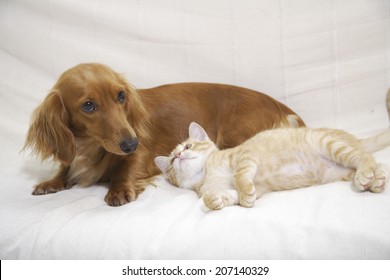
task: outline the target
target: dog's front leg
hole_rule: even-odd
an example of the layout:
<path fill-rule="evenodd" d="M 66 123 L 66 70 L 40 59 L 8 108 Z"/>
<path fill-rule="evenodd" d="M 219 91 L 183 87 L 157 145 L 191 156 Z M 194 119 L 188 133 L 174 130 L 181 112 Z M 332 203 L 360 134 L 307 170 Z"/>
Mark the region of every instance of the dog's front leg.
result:
<path fill-rule="evenodd" d="M 73 186 L 68 181 L 69 166 L 66 166 L 62 164 L 60 167 L 59 171 L 57 173 L 51 180 L 45 181 L 39 184 L 34 187 L 34 191 L 31 193 L 34 195 L 41 195 L 58 192 L 59 191 L 71 188 Z"/>
<path fill-rule="evenodd" d="M 148 176 L 146 170 L 138 170 L 145 165 L 137 154 L 137 152 L 124 160 L 111 175 L 109 190 L 105 198 L 106 203 L 111 206 L 120 206 L 128 203 L 137 199 L 139 194 L 143 192 L 145 188 L 145 185 L 140 183 L 142 181 L 141 179 Z"/>

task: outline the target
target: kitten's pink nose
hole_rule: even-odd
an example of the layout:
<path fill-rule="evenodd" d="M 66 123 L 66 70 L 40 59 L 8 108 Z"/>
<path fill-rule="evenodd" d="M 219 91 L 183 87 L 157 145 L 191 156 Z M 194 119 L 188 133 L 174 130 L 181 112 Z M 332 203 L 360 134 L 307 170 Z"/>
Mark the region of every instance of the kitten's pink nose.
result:
<path fill-rule="evenodd" d="M 181 152 L 179 152 L 175 154 L 175 158 L 179 158 L 181 154 Z"/>

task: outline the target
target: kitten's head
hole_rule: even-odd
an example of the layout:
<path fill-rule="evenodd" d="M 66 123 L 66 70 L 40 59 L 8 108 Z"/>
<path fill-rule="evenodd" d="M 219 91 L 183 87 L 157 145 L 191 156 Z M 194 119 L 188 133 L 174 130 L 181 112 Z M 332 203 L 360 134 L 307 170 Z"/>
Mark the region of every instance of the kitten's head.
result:
<path fill-rule="evenodd" d="M 204 169 L 206 161 L 211 152 L 217 150 L 216 145 L 211 141 L 203 128 L 195 122 L 192 122 L 189 127 L 189 138 L 180 144 L 173 150 L 169 156 L 159 156 L 155 158 L 155 162 L 158 167 L 163 173 L 170 183 L 178 187 L 189 189 L 193 188 L 195 184 L 199 183 L 204 178 Z"/>

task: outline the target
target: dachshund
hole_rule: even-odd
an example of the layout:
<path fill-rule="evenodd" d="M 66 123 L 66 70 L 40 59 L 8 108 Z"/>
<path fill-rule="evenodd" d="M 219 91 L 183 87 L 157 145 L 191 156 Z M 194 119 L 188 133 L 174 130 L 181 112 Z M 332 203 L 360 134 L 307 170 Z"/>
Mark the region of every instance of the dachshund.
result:
<path fill-rule="evenodd" d="M 50 158 L 60 163 L 58 173 L 51 179 L 35 186 L 32 195 L 42 195 L 68 189 L 75 185 L 89 186 L 99 182 L 108 182 L 109 190 L 105 197 L 106 203 L 112 206 L 119 206 L 135 200 L 144 189 L 148 179 L 160 173 L 154 162 L 154 156 L 167 154 L 180 142 L 188 137 L 187 127 L 192 120 L 204 127 L 210 137 L 221 148 L 235 147 L 261 130 L 279 127 L 295 127 L 304 126 L 304 122 L 291 109 L 267 95 L 247 89 L 230 85 L 203 83 L 186 83 L 170 84 L 148 89 L 137 89 L 126 81 L 124 77 L 103 64 L 93 63 L 78 64 L 62 74 L 43 102 L 34 111 L 27 134 L 24 149 L 30 148 L 43 160 Z"/>

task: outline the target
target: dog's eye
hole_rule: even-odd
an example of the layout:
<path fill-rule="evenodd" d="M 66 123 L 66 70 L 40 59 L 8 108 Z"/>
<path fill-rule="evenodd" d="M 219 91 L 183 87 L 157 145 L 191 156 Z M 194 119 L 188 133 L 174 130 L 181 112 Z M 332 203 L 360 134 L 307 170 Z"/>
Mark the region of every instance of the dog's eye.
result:
<path fill-rule="evenodd" d="M 88 112 L 86 113 L 90 113 L 96 110 L 96 105 L 95 103 L 91 101 L 86 101 L 88 102 L 83 103 L 81 107 L 83 111 Z"/>
<path fill-rule="evenodd" d="M 123 103 L 126 101 L 126 95 L 124 91 L 120 91 L 118 94 L 117 98 L 118 102 Z"/>

